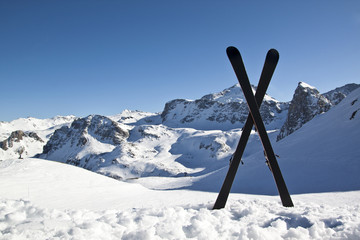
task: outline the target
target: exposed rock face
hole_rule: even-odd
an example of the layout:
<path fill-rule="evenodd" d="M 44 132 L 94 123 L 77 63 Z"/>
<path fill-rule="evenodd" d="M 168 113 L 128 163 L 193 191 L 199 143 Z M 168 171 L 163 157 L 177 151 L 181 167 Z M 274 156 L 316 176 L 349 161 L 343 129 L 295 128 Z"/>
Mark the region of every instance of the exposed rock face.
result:
<path fill-rule="evenodd" d="M 19 142 L 23 140 L 25 138 L 32 138 L 37 141 L 42 142 L 44 141 L 34 132 L 24 132 L 20 130 L 16 130 L 18 131 L 13 131 L 8 138 L 1 142 L 0 143 L 0 148 L 6 151 L 7 150 L 13 147 L 14 142 Z"/>
<path fill-rule="evenodd" d="M 299 82 L 298 86 L 295 91 L 293 98 L 290 104 L 286 121 L 282 127 L 278 136 L 277 137 L 277 141 L 278 141 L 292 133 L 299 128 L 304 124 L 312 119 L 317 115 L 327 111 L 331 108 L 332 104 L 328 99 L 319 93 L 317 89 L 303 82 Z"/>
<path fill-rule="evenodd" d="M 339 87 L 335 89 L 323 94 L 326 98 L 330 100 L 330 102 L 334 105 L 336 105 L 342 100 L 351 92 L 359 87 L 360 87 L 360 84 L 350 83 L 352 84 L 347 84 L 341 87 Z"/>
<path fill-rule="evenodd" d="M 225 130 L 242 127 L 245 122 L 248 115 L 248 108 L 242 91 L 238 84 L 219 93 L 206 95 L 196 101 L 181 99 L 177 99 L 166 103 L 164 110 L 161 115 L 163 124 L 172 127 L 189 127 L 197 129 L 202 129 L 206 130 L 211 129 L 218 129 Z M 266 95 L 260 109 L 264 124 L 270 126 L 270 129 L 279 128 L 284 123 L 288 107 L 288 103 L 279 102 L 267 95 Z M 252 91 L 256 91 L 255 86 Z"/>
<path fill-rule="evenodd" d="M 303 82 L 300 82 L 294 94 L 293 99 L 290 104 L 288 115 L 286 121 L 282 127 L 278 136 L 277 137 L 277 141 L 278 141 L 287 136 L 293 132 L 298 129 L 304 124 L 312 119 L 316 115 L 320 114 L 327 111 L 332 107 L 336 105 L 342 101 L 346 96 L 356 89 L 360 87 L 360 84 L 350 83 L 320 95 L 317 89 Z"/>
<path fill-rule="evenodd" d="M 50 154 L 61 148 L 66 144 L 69 148 L 78 147 L 82 147 L 88 142 L 90 138 L 94 138 L 98 141 L 102 143 L 106 143 L 114 145 L 119 145 L 123 140 L 129 136 L 128 132 L 119 127 L 118 123 L 117 123 L 106 117 L 97 115 L 91 115 L 85 118 L 80 118 L 76 120 L 72 123 L 70 127 L 65 126 L 55 131 L 53 135 L 45 146 L 44 146 L 42 155 Z"/>

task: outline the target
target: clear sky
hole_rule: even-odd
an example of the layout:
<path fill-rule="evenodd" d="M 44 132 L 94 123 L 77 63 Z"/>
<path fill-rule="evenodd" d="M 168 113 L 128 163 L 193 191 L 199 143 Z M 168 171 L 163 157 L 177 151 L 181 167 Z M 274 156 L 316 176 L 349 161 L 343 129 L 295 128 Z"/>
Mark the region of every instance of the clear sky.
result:
<path fill-rule="evenodd" d="M 1 0 L 0 7 L 0 121 L 8 121 L 21 117 L 49 118 L 58 115 L 75 115 L 81 117 L 91 114 L 114 115 L 125 109 L 160 112 L 167 101 L 177 98 L 196 99 L 206 94 L 220 91 L 237 83 L 225 51 L 228 46 L 235 46 L 241 51 L 251 83 L 256 84 L 260 75 L 266 52 L 271 48 L 276 48 L 280 54 L 280 60 L 267 93 L 280 101 L 290 101 L 299 81 L 303 81 L 318 88 L 321 93 L 352 82 L 360 83 L 360 0 L 251 1 L 239 0 L 214 1 L 210 0 L 64 0 Z"/>

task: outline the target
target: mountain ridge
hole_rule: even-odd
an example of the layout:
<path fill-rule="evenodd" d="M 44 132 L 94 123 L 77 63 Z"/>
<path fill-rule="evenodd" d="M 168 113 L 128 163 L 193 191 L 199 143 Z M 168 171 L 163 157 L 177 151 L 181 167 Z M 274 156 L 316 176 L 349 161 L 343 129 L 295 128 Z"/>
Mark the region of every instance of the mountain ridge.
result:
<path fill-rule="evenodd" d="M 218 93 L 208 94 L 197 100 L 184 100 L 193 107 L 186 107 L 191 110 L 185 113 L 196 111 L 198 116 L 202 115 L 206 122 L 217 122 L 208 128 L 204 128 L 201 121 L 194 116 L 194 122 L 184 123 L 178 121 L 176 126 L 166 121 L 161 113 L 149 113 L 126 110 L 120 114 L 107 117 L 94 114 L 84 118 L 76 118 L 72 121 L 64 121 L 48 129 L 39 131 L 45 137 L 42 150 L 38 147 L 38 157 L 75 165 L 108 176 L 125 181 L 150 177 L 165 177 L 173 179 L 181 179 L 183 187 L 191 184 L 187 180 L 191 179 L 195 180 L 220 169 L 227 167 L 232 154 L 240 137 L 242 125 L 240 121 L 236 124 L 232 124 L 228 118 L 222 122 L 205 120 L 212 114 L 225 115 L 231 111 L 233 105 L 239 106 L 246 105 L 244 101 L 236 97 L 240 89 L 237 84 Z M 267 96 L 264 102 L 265 110 L 270 116 L 267 124 L 269 136 L 273 142 L 279 133 L 282 121 L 285 122 L 287 110 L 277 108 L 282 103 L 271 97 Z M 252 131 L 244 156 L 245 159 L 261 151 L 261 144 L 255 131 Z M 317 90 L 306 83 L 301 83 L 303 89 L 309 92 Z M 174 99 L 176 108 L 181 108 L 185 106 L 181 100 L 180 104 Z M 0 157 L 6 159 L 6 151 L 0 150 Z M 245 122 L 248 113 L 244 111 L 240 113 Z M 216 125 L 226 124 L 226 120 L 228 125 L 217 130 Z M 177 115 L 177 120 L 181 120 L 186 114 Z M 174 112 L 170 109 L 165 116 L 171 116 Z M 354 119 L 357 115 L 357 111 L 353 111 Z M 322 112 L 315 112 L 315 118 Z M 14 158 L 18 155 L 14 154 L 10 157 Z M 199 126 L 193 124 L 198 121 Z M 277 115 L 279 110 L 282 115 Z M 214 106 L 223 108 L 216 109 Z M 191 178 L 185 180 L 186 176 Z M 271 128 L 271 124 L 276 127 Z M 340 87 L 337 92 L 341 91 Z"/>

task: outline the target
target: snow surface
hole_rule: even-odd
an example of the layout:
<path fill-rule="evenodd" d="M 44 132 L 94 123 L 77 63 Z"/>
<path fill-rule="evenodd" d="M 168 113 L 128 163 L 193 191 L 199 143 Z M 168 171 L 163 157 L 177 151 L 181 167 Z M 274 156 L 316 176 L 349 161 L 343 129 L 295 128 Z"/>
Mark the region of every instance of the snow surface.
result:
<path fill-rule="evenodd" d="M 294 208 L 282 208 L 272 176 L 266 165 L 260 143 L 254 131 L 250 137 L 249 144 L 243 157 L 244 165 L 240 165 L 232 190 L 226 208 L 221 210 L 211 210 L 228 168 L 228 159 L 234 151 L 242 129 L 232 129 L 228 131 L 213 130 L 205 131 L 188 128 L 170 128 L 160 123 L 159 114 L 126 111 L 111 118 L 126 126 L 131 135 L 122 148 L 108 144 L 99 144 L 96 139 L 89 140 L 88 149 L 82 149 L 81 155 L 101 153 L 103 157 L 121 157 L 124 170 L 116 165 L 101 169 L 105 173 L 119 171 L 128 178 L 127 182 L 118 181 L 77 167 L 56 162 L 33 158 L 0 160 L 0 239 L 360 239 L 360 147 L 360 88 L 347 96 L 344 100 L 327 112 L 317 116 L 291 135 L 275 143 L 277 130 L 269 132 L 278 161 L 294 203 Z M 1 122 L 2 137 L 19 128 L 8 123 Z M 44 124 L 44 132 L 51 134 L 49 128 Z M 33 130 L 26 123 L 22 130 Z M 56 127 L 68 123 L 66 119 L 59 125 L 51 125 Z M 34 118 L 25 121 L 34 124 Z"/>
<path fill-rule="evenodd" d="M 312 89 L 317 90 L 316 88 L 304 82 L 300 82 L 299 85 L 304 88 L 308 88 Z"/>
<path fill-rule="evenodd" d="M 159 191 L 149 190 L 139 185 L 126 183 L 105 177 L 74 166 L 38 159 L 24 159 L 22 160 L 7 160 L 0 162 L 0 239 L 360 239 L 360 191 L 316 194 L 294 195 L 295 208 L 283 208 L 276 197 L 256 195 L 232 194 L 225 209 L 210 210 L 216 197 L 215 193 L 200 192 L 184 190 L 180 191 Z"/>
<path fill-rule="evenodd" d="M 242 91 L 239 82 L 231 87 L 217 93 L 206 95 L 202 98 L 206 98 L 223 103 L 236 102 L 237 102 L 241 103 L 245 101 L 245 97 Z M 277 100 L 266 94 L 265 93 L 264 100 L 265 101 L 270 101 L 279 102 Z M 255 95 L 256 91 L 257 87 L 252 85 L 252 90 Z"/>

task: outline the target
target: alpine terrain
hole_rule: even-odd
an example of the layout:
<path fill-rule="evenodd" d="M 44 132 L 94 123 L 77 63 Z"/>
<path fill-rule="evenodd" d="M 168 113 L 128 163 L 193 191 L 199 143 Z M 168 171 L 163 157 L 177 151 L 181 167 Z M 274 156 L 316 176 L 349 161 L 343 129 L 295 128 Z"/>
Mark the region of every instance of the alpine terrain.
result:
<path fill-rule="evenodd" d="M 197 100 L 178 99 L 167 102 L 161 114 L 126 110 L 117 115 L 111 116 L 92 115 L 84 117 L 67 116 L 48 119 L 25 118 L 0 123 L 0 239 L 246 239 L 359 239 L 360 219 L 359 209 L 360 193 L 360 94 L 359 84 L 349 84 L 322 94 L 313 86 L 300 81 L 290 102 L 279 102 L 274 98 L 266 95 L 260 110 L 295 208 L 282 208 L 271 172 L 266 164 L 262 147 L 256 132 L 252 131 L 226 207 L 220 210 L 211 210 L 228 168 L 230 160 L 238 142 L 248 113 L 247 106 L 238 84 L 217 93 L 209 94 Z"/>

